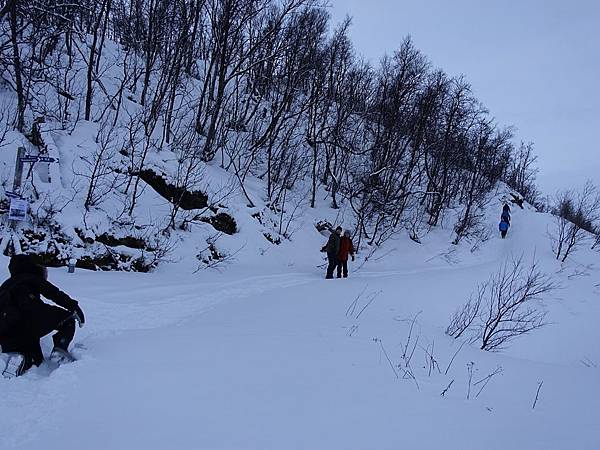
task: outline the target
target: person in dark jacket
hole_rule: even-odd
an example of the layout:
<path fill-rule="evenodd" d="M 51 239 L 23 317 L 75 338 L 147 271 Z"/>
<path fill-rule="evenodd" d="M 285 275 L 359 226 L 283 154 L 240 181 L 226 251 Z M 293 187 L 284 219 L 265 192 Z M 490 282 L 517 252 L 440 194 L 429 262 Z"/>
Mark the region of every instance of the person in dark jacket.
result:
<path fill-rule="evenodd" d="M 346 278 L 348 277 L 348 259 L 350 255 L 354 262 L 354 249 L 351 237 L 351 234 L 349 230 L 346 230 L 340 240 L 340 248 L 338 258 L 339 263 L 337 267 L 337 277 L 341 279 L 343 271 L 343 277 Z"/>
<path fill-rule="evenodd" d="M 6 369 L 10 375 L 19 376 L 33 365 L 39 365 L 44 358 L 40 345 L 40 338 L 56 330 L 53 336 L 54 347 L 49 359 L 60 363 L 74 360 L 67 350 L 74 336 L 76 320 L 81 327 L 85 320 L 84 315 L 77 302 L 48 281 L 46 268 L 36 264 L 30 255 L 16 255 L 11 258 L 9 265 L 10 278 L 0 286 L 1 299 L 0 310 L 0 345 L 2 353 L 11 353 Z M 42 301 L 42 296 L 59 306 L 50 305 Z"/>
<path fill-rule="evenodd" d="M 331 234 L 326 245 L 320 250 L 327 253 L 328 260 L 328 264 L 326 276 L 326 279 L 332 279 L 335 270 L 339 263 L 338 257 L 340 249 L 340 239 L 342 232 L 342 228 L 338 226 Z"/>
<path fill-rule="evenodd" d="M 499 230 L 501 234 L 502 239 L 504 239 L 506 237 L 508 229 L 509 229 L 510 225 L 509 223 L 503 220 L 499 223 Z"/>

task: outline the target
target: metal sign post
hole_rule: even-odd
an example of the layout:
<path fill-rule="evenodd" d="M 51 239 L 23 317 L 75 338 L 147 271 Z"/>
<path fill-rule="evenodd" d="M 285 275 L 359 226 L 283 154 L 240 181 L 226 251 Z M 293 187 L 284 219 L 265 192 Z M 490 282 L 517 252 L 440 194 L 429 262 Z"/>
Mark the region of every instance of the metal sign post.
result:
<path fill-rule="evenodd" d="M 13 185 L 12 193 L 19 195 L 22 181 L 23 166 L 24 166 L 23 158 L 25 157 L 25 147 L 19 147 L 17 151 L 17 156 L 15 164 L 15 169 Z M 18 222 L 17 220 L 10 220 L 10 226 L 12 230 L 15 230 Z"/>
<path fill-rule="evenodd" d="M 21 196 L 21 188 L 24 166 L 27 163 L 31 164 L 30 173 L 33 168 L 34 164 L 38 162 L 47 163 L 59 162 L 57 158 L 27 154 L 24 147 L 18 147 L 16 156 L 14 178 L 12 191 L 5 191 L 6 197 L 10 199 L 10 204 L 8 218 L 11 231 L 11 238 L 9 242 L 12 242 L 15 248 L 17 247 L 14 233 L 18 222 L 26 219 L 29 205 L 28 201 Z M 0 245 L 4 246 L 3 240 Z"/>
<path fill-rule="evenodd" d="M 17 151 L 17 156 L 15 164 L 15 169 L 13 187 L 13 192 L 18 193 L 20 189 L 22 180 L 23 167 L 24 163 L 23 159 L 25 156 L 25 147 L 19 147 Z"/>

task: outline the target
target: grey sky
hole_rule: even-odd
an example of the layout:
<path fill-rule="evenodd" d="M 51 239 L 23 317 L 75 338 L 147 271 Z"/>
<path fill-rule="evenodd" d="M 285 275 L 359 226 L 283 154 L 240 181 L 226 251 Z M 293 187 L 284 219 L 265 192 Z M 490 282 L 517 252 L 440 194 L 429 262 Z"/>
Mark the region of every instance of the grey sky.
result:
<path fill-rule="evenodd" d="M 376 63 L 383 54 L 393 52 L 407 33 L 411 35 L 416 45 L 434 64 L 452 75 L 465 74 L 477 96 L 503 125 L 514 125 L 517 129 L 517 138 L 535 143 L 540 169 L 538 183 L 545 194 L 554 194 L 557 189 L 581 186 L 588 177 L 600 185 L 600 147 L 597 134 L 600 130 L 600 1 L 512 0 L 421 0 L 417 1 L 387 0 L 331 0 L 333 20 L 339 22 L 347 14 L 354 18 L 351 34 L 358 52 Z"/>

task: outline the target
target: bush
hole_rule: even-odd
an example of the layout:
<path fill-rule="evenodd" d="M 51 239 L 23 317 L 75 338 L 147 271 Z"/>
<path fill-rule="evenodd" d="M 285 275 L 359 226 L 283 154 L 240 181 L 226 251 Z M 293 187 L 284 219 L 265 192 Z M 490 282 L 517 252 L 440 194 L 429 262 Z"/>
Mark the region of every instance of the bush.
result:
<path fill-rule="evenodd" d="M 467 303 L 455 312 L 445 333 L 455 338 L 468 337 L 468 343 L 479 342 L 482 350 L 492 351 L 501 349 L 511 340 L 545 325 L 546 312 L 540 309 L 536 302 L 544 295 L 555 289 L 556 286 L 547 275 L 540 271 L 535 261 L 528 267 L 523 266 L 523 257 L 505 262 L 498 272 L 490 277 L 487 281 L 479 285 L 476 293 L 471 296 Z"/>
<path fill-rule="evenodd" d="M 565 262 L 569 255 L 575 252 L 589 237 L 598 235 L 598 223 L 600 219 L 600 194 L 592 182 L 588 181 L 581 192 L 565 191 L 559 194 L 553 212 L 556 217 L 554 229 L 550 233 L 552 248 L 557 260 Z"/>

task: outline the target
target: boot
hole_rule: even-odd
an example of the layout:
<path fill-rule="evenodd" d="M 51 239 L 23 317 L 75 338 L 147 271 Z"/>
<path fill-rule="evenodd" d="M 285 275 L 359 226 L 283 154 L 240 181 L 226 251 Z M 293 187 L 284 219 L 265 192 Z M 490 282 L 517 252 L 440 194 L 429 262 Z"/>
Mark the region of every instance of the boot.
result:
<path fill-rule="evenodd" d="M 60 347 L 55 346 L 52 351 L 50 355 L 49 360 L 59 365 L 72 362 L 76 360 L 68 351 Z"/>
<path fill-rule="evenodd" d="M 2 371 L 2 376 L 5 378 L 12 378 L 17 377 L 25 373 L 33 364 L 32 359 L 20 353 L 6 353 L 7 358 L 5 366 Z"/>

